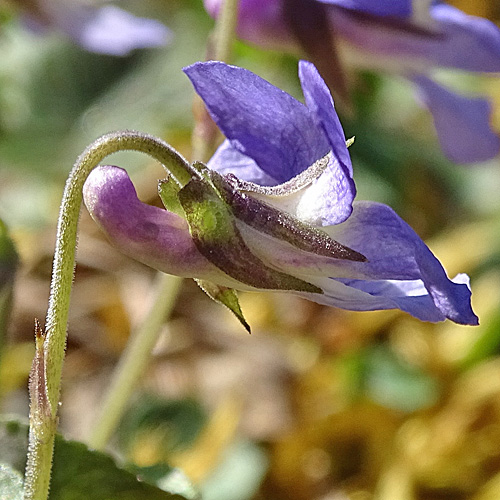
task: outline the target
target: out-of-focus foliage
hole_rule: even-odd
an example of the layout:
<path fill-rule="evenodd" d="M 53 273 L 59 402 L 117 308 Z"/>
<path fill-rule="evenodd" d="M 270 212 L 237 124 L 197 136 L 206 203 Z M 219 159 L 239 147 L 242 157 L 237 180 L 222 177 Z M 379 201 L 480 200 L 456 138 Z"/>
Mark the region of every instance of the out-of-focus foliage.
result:
<path fill-rule="evenodd" d="M 57 435 L 54 453 L 50 498 L 54 500 L 71 498 L 75 500 L 91 498 L 98 500 L 108 500 L 112 498 L 119 498 L 125 500 L 190 500 L 195 497 L 190 494 L 184 495 L 183 489 L 191 491 L 192 487 L 187 479 L 183 483 L 174 476 L 174 484 L 167 478 L 172 472 L 166 472 L 162 489 L 155 487 L 143 477 L 139 481 L 134 474 L 118 467 L 111 457 L 102 453 L 90 450 L 81 443 L 66 440 Z M 0 444 L 2 451 L 2 460 L 9 465 L 0 470 L 0 493 L 2 488 L 16 500 L 22 498 L 18 491 L 17 473 L 23 473 L 27 448 L 28 426 L 24 423 L 12 420 L 0 421 Z"/>
<path fill-rule="evenodd" d="M 191 281 L 184 284 L 172 318 L 167 323 L 121 428 L 109 449 L 135 467 L 133 471 L 160 486 L 171 466 L 183 471 L 208 500 L 368 500 L 493 500 L 500 496 L 500 161 L 464 168 L 445 161 L 434 136 L 430 119 L 416 104 L 406 83 L 371 73 L 355 74 L 355 115 L 341 118 L 348 137 L 357 136 L 350 149 L 360 198 L 388 202 L 426 241 L 451 275 L 465 271 L 472 277 L 473 303 L 482 323 L 476 329 L 453 324 L 424 324 L 398 312 L 351 313 L 276 294 L 241 294 L 240 301 L 253 333 L 249 336 L 228 312 L 213 303 Z M 45 317 L 58 206 L 65 178 L 76 156 L 94 137 L 114 129 L 138 129 L 161 136 L 189 158 L 193 91 L 181 68 L 205 57 L 206 41 L 212 25 L 199 0 L 121 2 L 134 14 L 158 18 L 175 33 L 168 47 L 136 52 L 124 59 L 86 53 L 55 33 L 43 38 L 26 31 L 12 11 L 2 18 L 0 73 L 0 216 L 8 225 L 20 257 L 8 335 L 0 366 L 0 410 L 5 413 L 28 414 L 27 378 L 33 354 L 32 319 Z M 84 442 L 90 434 L 102 395 L 131 330 L 141 321 L 152 300 L 154 272 L 118 254 L 104 240 L 86 213 L 82 213 L 76 277 L 71 306 L 61 411 L 61 433 Z M 300 96 L 295 59 L 236 42 L 234 62 L 261 75 L 292 94 Z M 142 199 L 157 203 L 157 180 L 165 176 L 161 168 L 136 155 L 119 153 L 110 162 L 129 168 Z M 500 130 L 500 78 L 472 79 L 457 72 L 439 75 L 452 85 L 490 95 L 494 103 L 494 125 Z M 497 0 L 454 1 L 459 8 L 500 21 Z M 4 468 L 0 475 L 9 478 L 15 492 L 18 476 Z M 7 448 L 0 445 L 0 463 L 7 461 Z"/>
<path fill-rule="evenodd" d="M 5 341 L 6 333 L 12 305 L 12 294 L 15 274 L 18 263 L 18 256 L 14 244 L 11 239 L 4 223 L 0 217 L 0 357 L 1 357 Z"/>

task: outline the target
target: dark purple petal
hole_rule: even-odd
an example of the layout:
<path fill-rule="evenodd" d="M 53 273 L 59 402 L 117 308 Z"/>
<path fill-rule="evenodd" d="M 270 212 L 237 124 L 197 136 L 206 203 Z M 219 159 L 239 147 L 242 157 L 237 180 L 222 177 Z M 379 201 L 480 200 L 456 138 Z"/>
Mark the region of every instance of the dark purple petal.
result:
<path fill-rule="evenodd" d="M 413 79 L 418 86 L 419 93 L 424 103 L 431 111 L 441 147 L 448 158 L 457 163 L 471 163 L 485 161 L 494 157 L 500 152 L 500 136 L 490 127 L 491 105 L 486 99 L 476 97 L 470 98 L 458 95 L 444 88 L 426 77 L 420 76 Z"/>
<path fill-rule="evenodd" d="M 323 3 L 358 11 L 374 15 L 383 16 L 408 17 L 412 14 L 412 0 L 317 0 Z"/>
<path fill-rule="evenodd" d="M 192 240 L 187 223 L 181 217 L 162 209 L 142 203 L 137 197 L 136 191 L 125 170 L 111 166 L 99 166 L 91 172 L 84 186 L 83 195 L 88 210 L 95 221 L 114 245 L 127 255 L 147 265 L 167 273 L 187 277 L 196 277 L 210 280 L 219 277 L 222 273 L 199 253 Z"/>
<path fill-rule="evenodd" d="M 318 130 L 313 119 L 305 106 L 288 94 L 247 70 L 212 61 L 207 63 L 197 63 L 184 69 L 198 93 L 204 101 L 213 119 L 229 140 L 234 148 L 253 159 L 262 170 L 279 183 L 285 182 L 306 169 L 317 160 L 326 155 L 329 150 L 328 142 L 322 131 Z"/>

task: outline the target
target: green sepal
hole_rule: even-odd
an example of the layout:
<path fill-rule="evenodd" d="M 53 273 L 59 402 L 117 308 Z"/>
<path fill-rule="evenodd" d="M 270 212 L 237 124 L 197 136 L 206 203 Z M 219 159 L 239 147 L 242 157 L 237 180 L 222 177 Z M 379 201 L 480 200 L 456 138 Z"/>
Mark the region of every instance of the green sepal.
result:
<path fill-rule="evenodd" d="M 196 279 L 194 280 L 205 293 L 216 302 L 228 308 L 248 332 L 251 333 L 251 329 L 250 326 L 245 319 L 241 309 L 236 291 L 234 289 L 218 285 L 209 281 Z"/>
<path fill-rule="evenodd" d="M 180 190 L 178 195 L 188 223 L 193 241 L 200 253 L 216 266 L 231 277 L 242 283 L 255 288 L 279 290 L 293 290 L 314 293 L 323 293 L 321 288 L 290 275 L 274 270 L 266 265 L 248 248 L 236 226 L 234 215 L 228 204 L 223 201 L 218 192 L 205 177 L 202 172 L 200 178 L 193 178 Z"/>
<path fill-rule="evenodd" d="M 172 176 L 168 176 L 167 178 L 159 181 L 158 184 L 158 194 L 163 204 L 168 211 L 176 214 L 184 218 L 185 214 L 179 201 L 178 194 L 181 187 L 177 182 Z"/>
<path fill-rule="evenodd" d="M 361 262 L 366 261 L 366 257 L 358 252 L 334 240 L 325 232 L 294 217 L 290 214 L 280 210 L 252 196 L 242 192 L 226 178 L 214 171 L 209 171 L 211 180 L 221 197 L 230 207 L 235 216 L 241 221 L 263 233 L 287 242 L 301 250 L 323 256 Z"/>

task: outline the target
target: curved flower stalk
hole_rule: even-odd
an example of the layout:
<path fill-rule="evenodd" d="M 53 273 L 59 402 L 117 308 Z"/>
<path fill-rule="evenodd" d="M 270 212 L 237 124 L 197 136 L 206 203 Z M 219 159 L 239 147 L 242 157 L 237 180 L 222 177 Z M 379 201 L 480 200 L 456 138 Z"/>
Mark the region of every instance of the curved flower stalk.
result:
<path fill-rule="evenodd" d="M 159 193 L 167 211 L 141 203 L 126 172 L 118 167 L 102 166 L 92 171 L 84 186 L 84 201 L 90 213 L 112 243 L 129 256 L 164 272 L 197 279 L 210 296 L 230 307 L 245 325 L 232 288 L 246 290 L 277 290 L 296 294 L 316 302 L 352 310 L 401 309 L 422 320 L 439 321 L 449 318 L 458 323 L 475 325 L 478 321 L 471 308 L 467 275 L 460 275 L 449 281 L 442 266 L 416 233 L 386 205 L 370 202 L 354 202 L 355 192 L 351 163 L 344 135 L 328 89 L 314 66 L 303 60 L 298 68 L 306 105 L 247 70 L 219 62 L 197 63 L 184 69 L 215 121 L 227 138 L 206 166 L 197 162 L 190 167 L 197 173 L 182 185 L 169 178 L 159 183 Z"/>
<path fill-rule="evenodd" d="M 414 84 L 421 101 L 432 113 L 439 141 L 446 156 L 457 163 L 471 163 L 484 161 L 496 156 L 500 150 L 500 137 L 490 126 L 491 106 L 483 97 L 459 95 L 432 81 L 432 69 L 447 68 L 470 72 L 491 73 L 500 72 L 500 29 L 486 19 L 470 16 L 453 7 L 437 1 L 411 0 L 382 1 L 354 0 L 240 0 L 239 33 L 242 38 L 259 45 L 286 51 L 301 49 L 318 67 L 338 96 L 345 99 L 348 95 L 344 65 L 380 70 L 405 77 Z M 205 6 L 212 16 L 218 16 L 221 0 L 205 0 Z"/>
<path fill-rule="evenodd" d="M 116 56 L 125 56 L 135 49 L 151 48 L 167 44 L 171 38 L 171 31 L 157 20 L 137 17 L 124 10 L 112 5 L 106 5 L 99 7 L 81 4 L 74 1 L 48 0 L 38 0 L 32 1 L 18 0 L 25 14 L 25 18 L 29 26 L 38 31 L 54 28 L 66 34 L 74 41 L 87 51 Z"/>

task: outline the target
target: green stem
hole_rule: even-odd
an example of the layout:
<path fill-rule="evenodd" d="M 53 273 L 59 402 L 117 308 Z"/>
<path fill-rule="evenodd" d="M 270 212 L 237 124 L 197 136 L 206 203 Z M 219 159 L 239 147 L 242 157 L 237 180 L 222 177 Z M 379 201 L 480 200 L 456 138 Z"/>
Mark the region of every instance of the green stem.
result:
<path fill-rule="evenodd" d="M 136 386 L 139 377 L 146 367 L 150 354 L 159 336 L 162 323 L 168 312 L 173 305 L 178 284 L 170 284 L 170 280 L 164 277 L 157 298 L 145 322 L 140 330 L 134 334 L 114 372 L 110 386 L 105 397 L 93 431 L 89 439 L 89 445 L 93 448 L 101 450 L 105 448 L 121 418 L 128 402 Z M 236 29 L 238 0 L 226 0 L 224 4 L 216 25 L 216 40 L 214 58 L 218 60 L 229 60 Z M 217 128 L 209 116 L 201 100 L 198 97 L 198 109 L 197 124 L 193 137 L 193 155 L 195 159 L 206 160 L 216 140 Z"/>
<path fill-rule="evenodd" d="M 216 36 L 214 52 L 214 59 L 220 61 L 230 61 L 232 49 L 235 38 L 238 19 L 238 4 L 239 0 L 224 0 L 217 20 L 216 29 Z"/>
<path fill-rule="evenodd" d="M 30 438 L 24 492 L 24 500 L 47 500 L 54 438 L 56 425 L 49 425 L 48 418 L 56 419 L 60 393 L 61 378 L 66 342 L 67 323 L 70 297 L 74 272 L 78 222 L 82 199 L 82 188 L 90 172 L 107 156 L 118 151 L 133 150 L 145 153 L 162 163 L 181 185 L 185 185 L 197 172 L 189 166 L 185 159 L 166 143 L 154 137 L 134 131 L 123 131 L 104 135 L 87 148 L 77 160 L 67 180 L 60 209 L 52 274 L 51 289 L 43 345 L 44 389 L 48 410 L 37 414 L 32 403 L 30 411 Z"/>
<path fill-rule="evenodd" d="M 164 321 L 173 308 L 182 279 L 171 275 L 160 274 L 158 278 L 159 282 L 155 302 L 141 327 L 130 340 L 116 368 L 109 388 L 102 404 L 96 424 L 89 441 L 89 447 L 100 450 L 104 449 L 121 418 L 132 393 L 136 386 L 140 376 L 144 372 L 150 357 L 151 352 L 158 339 Z"/>
<path fill-rule="evenodd" d="M 215 29 L 215 39 L 213 49 L 208 51 L 209 58 L 215 60 L 229 62 L 231 58 L 232 49 L 236 34 L 236 30 L 238 18 L 238 4 L 239 0 L 224 0 L 217 19 Z M 215 149 L 217 139 L 220 135 L 217 127 L 211 118 L 201 98 L 197 94 L 194 99 L 193 107 L 193 111 L 195 119 L 195 125 L 192 136 L 192 144 L 193 158 L 196 160 L 207 161 Z"/>

